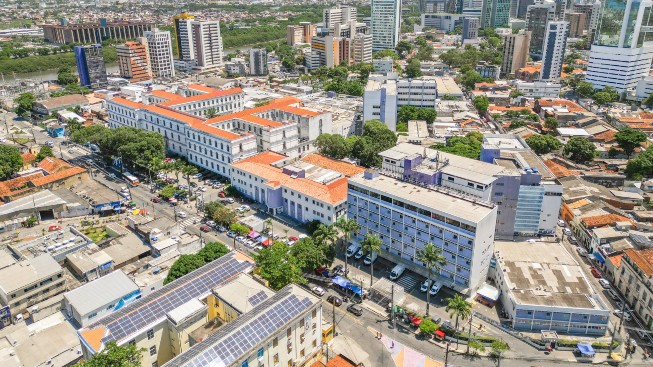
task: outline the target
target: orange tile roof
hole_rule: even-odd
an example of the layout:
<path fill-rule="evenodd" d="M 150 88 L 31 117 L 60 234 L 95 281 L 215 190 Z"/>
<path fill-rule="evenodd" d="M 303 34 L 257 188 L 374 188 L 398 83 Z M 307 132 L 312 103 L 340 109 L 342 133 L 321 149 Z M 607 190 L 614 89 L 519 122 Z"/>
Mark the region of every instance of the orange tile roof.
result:
<path fill-rule="evenodd" d="M 340 355 L 337 355 L 331 359 L 327 362 L 326 367 L 356 367 L 356 364 L 355 364 L 348 360 L 344 358 Z"/>
<path fill-rule="evenodd" d="M 518 74 L 520 72 L 534 73 L 540 71 L 541 71 L 542 67 L 541 65 L 534 65 L 532 66 L 526 66 L 521 68 L 517 70 Z"/>
<path fill-rule="evenodd" d="M 63 179 L 67 178 L 86 172 L 86 169 L 79 167 L 74 167 L 67 169 L 51 174 L 31 180 L 31 183 L 36 187 L 44 185 Z"/>
<path fill-rule="evenodd" d="M 86 340 L 95 351 L 99 351 L 101 347 L 102 343 L 102 339 L 103 339 L 107 331 L 106 327 L 100 326 L 99 327 L 80 332 L 81 336 Z"/>
<path fill-rule="evenodd" d="M 653 275 L 653 249 L 637 250 L 631 248 L 624 250 L 624 256 L 628 257 L 636 266 L 648 276 Z"/>
<path fill-rule="evenodd" d="M 256 175 L 265 178 L 270 186 L 275 187 L 284 186 L 319 200 L 333 204 L 337 204 L 347 199 L 347 177 L 341 177 L 326 185 L 306 178 L 293 178 L 281 169 L 273 166 L 270 164 L 285 158 L 283 155 L 272 152 L 265 152 L 232 164 L 233 167 Z M 348 163 L 340 162 L 337 168 L 328 165 L 325 167 L 336 171 L 339 169 L 350 173 L 359 168 L 351 164 L 352 168 L 347 169 L 342 166 Z M 309 157 L 310 163 L 318 165 L 317 162 L 324 163 L 324 160 Z"/>
<path fill-rule="evenodd" d="M 184 99 L 185 97 L 182 96 L 174 93 L 162 90 L 153 90 L 151 93 L 153 96 L 167 100 L 167 101 L 174 100 Z"/>
<path fill-rule="evenodd" d="M 364 172 L 365 168 L 341 161 L 335 160 L 324 156 L 319 154 L 309 154 L 301 159 L 302 161 L 339 172 L 347 177 L 351 177 Z"/>
<path fill-rule="evenodd" d="M 610 142 L 615 141 L 617 131 L 611 130 L 607 130 L 607 131 L 597 134 L 593 137 L 596 139 L 601 140 L 605 142 Z"/>
<path fill-rule="evenodd" d="M 116 97 L 110 100 L 114 102 L 124 105 L 124 106 L 136 109 L 140 109 L 146 107 L 146 105 L 141 103 L 136 102 L 120 97 Z"/>
<path fill-rule="evenodd" d="M 607 214 L 595 216 L 586 217 L 581 220 L 585 225 L 586 227 L 591 228 L 601 227 L 609 225 L 613 225 L 618 222 L 632 222 L 627 218 L 623 216 L 610 213 L 612 214 Z"/>
<path fill-rule="evenodd" d="M 577 171 L 568 169 L 562 165 L 559 164 L 552 160 L 545 160 L 544 163 L 551 171 L 556 177 L 557 178 L 565 177 L 570 176 L 577 175 L 580 173 Z"/>
<path fill-rule="evenodd" d="M 623 257 L 624 256 L 623 253 L 618 254 L 609 256 L 608 257 L 608 258 L 617 269 L 620 265 Z"/>
<path fill-rule="evenodd" d="M 24 164 L 30 164 L 34 162 L 37 156 L 31 153 L 27 152 L 28 153 L 22 153 L 21 156 L 22 159 Z"/>
<path fill-rule="evenodd" d="M 577 104 L 572 101 L 567 100 L 563 99 L 559 99 L 555 98 L 556 99 L 547 98 L 549 99 L 540 99 L 535 102 L 541 107 L 565 107 L 571 112 L 586 112 L 586 110 Z"/>
<path fill-rule="evenodd" d="M 566 205 L 571 209 L 574 209 L 582 207 L 587 205 L 590 204 L 590 201 L 586 199 L 582 199 Z"/>
<path fill-rule="evenodd" d="M 219 90 L 207 87 L 196 85 L 190 85 L 188 87 L 205 93 L 188 97 L 178 96 L 182 98 L 175 98 L 165 102 L 159 103 L 163 106 L 171 106 L 199 101 L 231 95 L 241 93 L 244 91 L 240 88 L 235 88 L 224 90 Z M 196 87 L 202 87 L 201 89 Z"/>
<path fill-rule="evenodd" d="M 47 157 L 41 161 L 37 166 L 45 170 L 48 174 L 52 174 L 62 170 L 66 170 L 74 166 L 58 158 L 52 157 Z"/>
<path fill-rule="evenodd" d="M 6 196 L 9 195 L 16 195 L 24 191 L 28 188 L 27 186 L 30 181 L 44 176 L 41 172 L 39 172 L 27 176 L 19 177 L 6 181 L 0 182 L 0 195 Z"/>

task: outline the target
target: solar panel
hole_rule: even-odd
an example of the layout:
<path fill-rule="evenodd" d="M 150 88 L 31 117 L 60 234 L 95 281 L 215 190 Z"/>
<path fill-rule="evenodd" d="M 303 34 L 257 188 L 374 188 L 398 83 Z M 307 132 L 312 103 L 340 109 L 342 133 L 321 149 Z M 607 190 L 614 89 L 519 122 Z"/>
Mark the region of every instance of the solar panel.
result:
<path fill-rule="evenodd" d="M 260 291 L 251 297 L 249 299 L 250 304 L 255 307 L 256 306 L 261 302 L 266 299 L 268 298 L 267 293 L 263 291 Z"/>

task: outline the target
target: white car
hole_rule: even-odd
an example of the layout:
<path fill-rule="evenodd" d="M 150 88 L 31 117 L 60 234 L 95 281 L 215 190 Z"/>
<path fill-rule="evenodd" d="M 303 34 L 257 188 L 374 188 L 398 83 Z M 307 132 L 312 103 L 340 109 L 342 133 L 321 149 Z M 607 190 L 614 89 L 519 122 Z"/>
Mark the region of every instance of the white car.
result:
<path fill-rule="evenodd" d="M 311 289 L 313 293 L 319 296 L 323 296 L 325 292 L 323 288 L 318 286 L 316 286 Z"/>
<path fill-rule="evenodd" d="M 198 188 L 197 189 L 197 190 L 202 192 L 206 192 L 207 189 L 205 188 L 207 187 L 201 186 Z"/>
<path fill-rule="evenodd" d="M 50 141 L 46 141 L 45 144 L 50 147 L 52 148 L 55 145 L 54 142 Z"/>
<path fill-rule="evenodd" d="M 130 190 L 126 187 L 121 187 L 120 190 L 121 193 L 128 193 L 129 191 Z"/>
<path fill-rule="evenodd" d="M 605 289 L 609 289 L 611 287 L 609 281 L 603 278 L 600 278 L 598 281 L 601 286 Z"/>
<path fill-rule="evenodd" d="M 436 281 L 432 286 L 429 292 L 430 295 L 433 296 L 437 294 L 440 290 L 442 288 L 442 284 L 441 283 Z"/>
<path fill-rule="evenodd" d="M 432 282 L 430 279 L 426 279 L 422 284 L 420 288 L 420 291 L 423 292 L 427 292 L 431 286 Z"/>
<path fill-rule="evenodd" d="M 187 217 L 187 213 L 183 211 L 179 211 L 178 213 L 177 211 L 177 216 L 181 218 L 182 218 L 182 219 Z"/>
<path fill-rule="evenodd" d="M 362 250 L 362 249 L 358 251 L 354 256 L 355 260 L 360 260 L 364 255 L 363 251 Z"/>
<path fill-rule="evenodd" d="M 624 313 L 623 314 L 623 319 L 627 321 L 631 321 L 632 319 L 632 318 L 628 311 Z M 618 317 L 622 317 L 622 311 L 619 309 L 615 310 L 614 310 L 613 314 Z"/>
<path fill-rule="evenodd" d="M 564 228 L 563 230 L 566 235 L 571 235 L 572 233 L 570 229 L 568 228 Z"/>
<path fill-rule="evenodd" d="M 583 248 L 579 246 L 577 246 L 576 249 L 579 255 L 582 256 L 587 256 L 588 254 L 588 252 Z"/>
<path fill-rule="evenodd" d="M 227 201 L 228 203 L 232 204 L 236 201 L 232 198 L 228 198 Z"/>
<path fill-rule="evenodd" d="M 559 225 L 557 226 L 564 227 L 565 227 L 566 223 L 564 220 L 560 219 L 557 224 Z"/>

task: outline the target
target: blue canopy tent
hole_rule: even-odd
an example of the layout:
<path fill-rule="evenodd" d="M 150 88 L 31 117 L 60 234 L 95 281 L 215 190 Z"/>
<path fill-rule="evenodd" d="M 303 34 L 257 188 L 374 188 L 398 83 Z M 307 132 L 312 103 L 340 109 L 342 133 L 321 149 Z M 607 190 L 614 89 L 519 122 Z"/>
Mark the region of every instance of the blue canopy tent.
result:
<path fill-rule="evenodd" d="M 582 344 L 580 343 L 576 345 L 578 350 L 581 355 L 590 357 L 595 355 L 595 352 L 593 348 L 590 344 Z"/>
<path fill-rule="evenodd" d="M 332 282 L 337 285 L 344 288 L 348 288 L 348 287 L 351 283 L 350 281 L 346 279 L 339 276 L 337 276 L 333 278 Z"/>
<path fill-rule="evenodd" d="M 352 285 L 349 286 L 349 288 L 353 293 L 358 295 L 362 297 L 364 293 L 363 289 L 360 287 L 352 284 Z"/>

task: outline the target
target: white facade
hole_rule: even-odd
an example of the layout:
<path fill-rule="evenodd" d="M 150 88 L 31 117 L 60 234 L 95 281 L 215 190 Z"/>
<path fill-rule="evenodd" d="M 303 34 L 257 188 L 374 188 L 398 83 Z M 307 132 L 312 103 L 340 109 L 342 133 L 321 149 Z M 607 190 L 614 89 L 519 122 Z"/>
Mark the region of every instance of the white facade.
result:
<path fill-rule="evenodd" d="M 250 75 L 268 75 L 267 56 L 267 50 L 264 48 L 252 48 L 249 52 L 250 71 Z"/>
<path fill-rule="evenodd" d="M 636 89 L 636 98 L 639 99 L 644 99 L 648 98 L 652 93 L 653 95 L 653 76 L 648 76 L 638 82 Z"/>
<path fill-rule="evenodd" d="M 386 58 L 378 59 L 374 59 L 372 62 L 375 72 L 382 73 L 389 73 L 393 71 L 394 63 L 394 59 L 391 57 L 384 57 Z"/>
<path fill-rule="evenodd" d="M 399 35 L 401 19 L 401 0 L 372 0 L 371 13 L 372 22 L 373 48 L 374 51 L 389 49 L 394 49 L 399 41 Z"/>
<path fill-rule="evenodd" d="M 171 36 L 169 31 L 161 31 L 157 29 L 144 32 L 144 36 L 147 40 L 151 69 L 154 76 L 159 78 L 166 77 L 170 78 L 175 76 L 175 71 L 172 51 Z"/>
<path fill-rule="evenodd" d="M 636 87 L 639 81 L 648 76 L 653 58 L 653 43 L 645 43 L 643 47 L 639 48 L 624 48 L 604 46 L 592 45 L 590 54 L 589 63 L 585 80 L 593 84 L 595 89 L 601 89 L 606 86 L 613 86 L 617 91 L 622 92 Z"/>
<path fill-rule="evenodd" d="M 357 9 L 353 6 L 342 5 L 336 8 L 323 9 L 323 19 L 324 27 L 331 30 L 338 24 L 345 24 L 351 22 L 356 22 L 357 18 Z"/>
<path fill-rule="evenodd" d="M 194 49 L 196 65 L 196 69 L 203 71 L 215 70 L 223 65 L 223 43 L 220 31 L 219 21 L 197 21 L 192 22 Z"/>
<path fill-rule="evenodd" d="M 179 56 L 180 60 L 186 61 L 190 61 L 195 59 L 195 54 L 193 38 L 192 27 L 193 19 L 178 19 L 176 21 L 178 26 L 177 31 L 178 43 L 180 47 L 179 50 Z"/>
<path fill-rule="evenodd" d="M 555 83 L 540 81 L 533 82 L 524 82 L 516 84 L 516 87 L 519 92 L 523 93 L 524 97 L 529 98 L 558 98 L 560 94 L 561 86 L 559 83 Z"/>
<path fill-rule="evenodd" d="M 446 32 L 452 32 L 457 25 L 461 25 L 462 21 L 465 16 L 462 14 L 436 13 L 430 13 L 426 14 L 421 14 L 421 27 L 432 27 L 439 30 Z"/>
<path fill-rule="evenodd" d="M 356 63 L 372 63 L 372 50 L 373 36 L 370 34 L 357 34 L 353 36 L 351 46 L 352 50 L 353 62 Z"/>
<path fill-rule="evenodd" d="M 553 22 L 548 22 L 544 40 L 542 64 L 541 81 L 559 81 L 562 70 L 563 59 L 565 51 L 567 38 L 569 31 L 569 22 L 565 21 L 551 21 Z"/>

